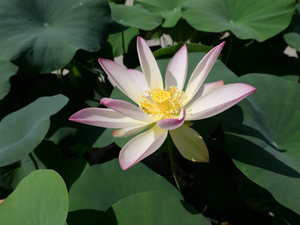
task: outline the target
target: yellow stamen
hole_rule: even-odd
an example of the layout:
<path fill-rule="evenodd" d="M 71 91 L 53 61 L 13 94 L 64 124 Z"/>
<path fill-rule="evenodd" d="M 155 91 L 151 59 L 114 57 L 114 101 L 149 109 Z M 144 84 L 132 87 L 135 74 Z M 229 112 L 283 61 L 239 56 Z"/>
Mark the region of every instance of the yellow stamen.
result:
<path fill-rule="evenodd" d="M 178 91 L 176 87 L 171 86 L 170 91 L 162 90 L 159 88 L 152 88 L 154 89 L 148 91 L 147 93 L 149 94 L 150 98 L 145 97 L 147 96 L 142 96 L 142 100 L 140 103 L 140 109 L 141 109 L 148 114 L 154 119 L 157 120 L 169 118 L 176 118 L 179 116 L 182 106 L 183 108 L 183 103 L 186 97 L 183 91 Z"/>

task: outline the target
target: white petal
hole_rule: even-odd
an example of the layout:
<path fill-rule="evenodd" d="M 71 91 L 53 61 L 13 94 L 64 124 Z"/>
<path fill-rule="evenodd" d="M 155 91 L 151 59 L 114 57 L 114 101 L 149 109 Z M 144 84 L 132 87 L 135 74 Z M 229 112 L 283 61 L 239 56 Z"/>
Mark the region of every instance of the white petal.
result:
<path fill-rule="evenodd" d="M 255 88 L 249 85 L 240 83 L 236 83 L 234 84 L 230 84 L 219 87 L 215 89 L 211 92 L 199 99 L 194 102 L 194 103 L 187 107 L 187 115 L 186 120 L 196 120 L 208 118 L 220 113 L 224 111 L 237 103 L 243 99 L 256 90 Z"/>
<path fill-rule="evenodd" d="M 112 99 L 108 98 L 102 98 L 100 102 L 104 105 L 124 115 L 136 120 L 145 122 L 146 123 L 151 123 L 155 121 L 150 117 L 150 116 L 134 105 L 130 103 L 125 101 Z"/>
<path fill-rule="evenodd" d="M 176 147 L 183 157 L 189 160 L 196 162 L 209 162 L 209 157 L 208 150 L 205 143 L 200 135 L 193 129 L 183 124 L 183 125 L 178 128 L 174 130 L 171 130 L 170 133 L 172 139 Z"/>
<path fill-rule="evenodd" d="M 137 48 L 140 64 L 150 89 L 157 87 L 163 89 L 163 83 L 160 71 L 156 61 L 150 49 L 145 41 L 141 37 L 137 37 Z"/>
<path fill-rule="evenodd" d="M 212 91 L 217 88 L 224 85 L 224 81 L 222 80 L 219 81 L 210 83 L 207 83 L 203 84 L 191 100 L 189 101 L 187 106 L 191 104 L 198 99 L 204 96 Z"/>
<path fill-rule="evenodd" d="M 203 58 L 199 63 L 192 74 L 187 85 L 185 93 L 187 97 L 186 102 L 188 103 L 193 97 L 197 92 L 203 83 L 209 73 L 215 62 L 225 43 L 226 42 L 222 42 L 221 44 L 215 47 L 203 57 Z"/>
<path fill-rule="evenodd" d="M 151 89 L 149 87 L 147 81 L 144 74 L 141 72 L 137 70 L 131 69 L 127 69 L 127 70 L 136 80 L 139 84 L 144 93 L 145 96 L 149 95 L 145 92 Z"/>
<path fill-rule="evenodd" d="M 146 125 L 145 123 L 138 121 L 123 115 L 122 114 L 111 109 L 97 108 L 86 108 L 77 112 L 70 117 L 69 120 L 81 123 L 100 127 L 113 128 L 124 128 L 136 126 Z"/>
<path fill-rule="evenodd" d="M 139 103 L 143 94 L 143 92 L 137 81 L 135 79 L 130 73 L 126 71 L 127 70 L 118 64 L 110 60 L 104 59 L 99 58 L 98 60 L 100 64 L 114 84 L 125 94 L 134 101 L 134 102 Z"/>
<path fill-rule="evenodd" d="M 139 133 L 146 129 L 146 128 L 150 126 L 149 125 L 145 125 L 141 126 L 138 126 L 126 128 L 121 129 L 117 130 L 113 130 L 112 133 L 114 137 L 120 138 L 127 137 L 138 134 Z"/>
<path fill-rule="evenodd" d="M 167 131 L 160 128 L 156 125 L 153 128 L 143 133 L 136 136 L 129 141 L 122 149 L 119 156 L 119 162 L 122 169 L 125 170 L 129 168 L 154 152 L 162 145 L 165 140 L 167 136 Z"/>
<path fill-rule="evenodd" d="M 188 61 L 187 50 L 185 43 L 176 53 L 170 61 L 167 68 L 166 72 L 165 81 L 165 87 L 169 88 L 171 86 L 175 86 L 179 89 L 178 90 L 182 91 L 184 86 L 187 72 Z"/>

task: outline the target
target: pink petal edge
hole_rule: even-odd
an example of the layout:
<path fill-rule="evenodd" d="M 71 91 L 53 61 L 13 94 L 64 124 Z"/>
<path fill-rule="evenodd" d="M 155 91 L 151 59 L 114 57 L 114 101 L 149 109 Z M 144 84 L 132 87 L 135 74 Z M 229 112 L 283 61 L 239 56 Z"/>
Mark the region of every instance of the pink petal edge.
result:
<path fill-rule="evenodd" d="M 239 83 L 235 83 L 233 84 L 229 84 L 219 87 L 201 98 L 186 108 L 193 113 L 185 119 L 189 121 L 192 120 L 196 120 L 208 118 L 218 114 L 222 112 L 236 104 L 245 98 L 257 89 L 247 84 Z"/>
<path fill-rule="evenodd" d="M 120 100 L 108 98 L 102 98 L 100 102 L 102 104 L 118 112 L 131 118 L 136 120 L 141 121 L 148 123 L 151 123 L 155 121 L 151 118 L 151 117 L 141 110 L 136 106 L 128 102 Z"/>
<path fill-rule="evenodd" d="M 186 111 L 185 108 L 182 109 L 183 115 L 181 119 L 164 119 L 157 122 L 157 124 L 161 129 L 168 130 L 173 130 L 179 127 L 184 123 L 186 115 Z"/>
<path fill-rule="evenodd" d="M 185 93 L 187 96 L 186 103 L 188 103 L 193 97 L 195 95 L 202 85 L 213 66 L 219 55 L 222 49 L 225 44 L 225 41 L 223 42 L 217 46 L 216 46 L 206 54 L 198 64 L 192 74 L 189 80 L 186 88 Z"/>
<path fill-rule="evenodd" d="M 71 121 L 77 122 L 94 126 L 110 128 L 125 128 L 130 127 L 139 126 L 143 125 L 143 123 L 123 115 L 111 109 L 97 108 L 85 108 L 73 114 L 69 119 Z"/>

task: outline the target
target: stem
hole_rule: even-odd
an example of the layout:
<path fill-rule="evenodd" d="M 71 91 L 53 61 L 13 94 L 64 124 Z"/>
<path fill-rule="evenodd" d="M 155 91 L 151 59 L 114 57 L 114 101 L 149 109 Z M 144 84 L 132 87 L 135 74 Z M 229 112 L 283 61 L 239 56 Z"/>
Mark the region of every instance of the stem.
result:
<path fill-rule="evenodd" d="M 125 44 L 124 31 L 122 31 L 122 44 L 124 54 L 123 52 L 124 55 L 126 52 L 125 48 Z"/>
<path fill-rule="evenodd" d="M 233 38 L 233 34 L 230 33 L 230 44 L 228 53 L 225 61 L 224 64 L 227 65 L 227 63 L 231 54 L 232 48 Z"/>
<path fill-rule="evenodd" d="M 35 166 L 36 170 L 40 169 L 38 167 L 38 165 L 33 155 L 31 154 L 33 153 L 29 153 L 29 155 Z"/>
<path fill-rule="evenodd" d="M 169 133 L 168 134 L 168 141 L 169 155 L 170 163 L 173 176 L 174 179 L 177 187 L 180 192 L 181 192 L 181 190 L 178 180 L 177 174 L 176 172 L 174 163 L 175 161 L 173 153 L 173 143 Z"/>

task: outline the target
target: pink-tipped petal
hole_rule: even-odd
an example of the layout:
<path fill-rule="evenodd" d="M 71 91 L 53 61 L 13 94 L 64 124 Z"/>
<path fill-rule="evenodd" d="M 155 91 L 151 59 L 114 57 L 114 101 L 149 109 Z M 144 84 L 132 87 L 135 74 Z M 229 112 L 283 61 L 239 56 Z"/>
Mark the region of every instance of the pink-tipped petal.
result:
<path fill-rule="evenodd" d="M 110 128 L 124 128 L 137 126 L 146 125 L 145 123 L 135 120 L 124 115 L 111 109 L 97 108 L 86 108 L 77 112 L 70 117 L 69 120 L 76 122 L 77 122 L 94 126 Z"/>
<path fill-rule="evenodd" d="M 151 89 L 149 87 L 147 81 L 144 74 L 141 72 L 137 70 L 131 69 L 127 69 L 127 70 L 136 80 L 139 84 L 144 93 L 145 96 L 149 95 L 145 92 Z"/>
<path fill-rule="evenodd" d="M 119 157 L 119 161 L 120 165 L 123 170 L 126 170 L 135 164 L 140 161 L 154 152 L 162 145 L 165 140 L 167 136 L 168 131 L 161 129 L 156 125 L 153 128 L 143 133 L 138 135 L 133 138 L 124 146 L 120 152 Z"/>
<path fill-rule="evenodd" d="M 135 79 L 130 73 L 126 71 L 127 70 L 118 64 L 110 60 L 104 59 L 99 58 L 98 60 L 100 64 L 109 77 L 116 86 L 125 94 L 135 102 L 138 103 L 141 101 L 141 97 L 143 94 L 143 92 L 137 81 Z"/>
<path fill-rule="evenodd" d="M 146 129 L 146 128 L 150 126 L 148 125 L 142 125 L 144 126 L 140 126 L 125 128 L 117 130 L 112 130 L 112 133 L 114 137 L 120 138 L 127 137 L 138 134 L 139 133 Z"/>
<path fill-rule="evenodd" d="M 200 88 L 209 73 L 220 53 L 225 43 L 226 42 L 222 42 L 221 44 L 215 47 L 203 57 L 203 58 L 199 63 L 193 72 L 191 76 L 187 85 L 185 93 L 187 97 L 186 101 L 187 103 L 190 101 Z"/>
<path fill-rule="evenodd" d="M 207 83 L 203 84 L 194 96 L 189 102 L 188 105 L 192 104 L 193 102 L 209 93 L 215 89 L 219 87 L 224 85 L 224 81 L 222 80 L 219 81 L 210 83 Z"/>
<path fill-rule="evenodd" d="M 237 103 L 252 93 L 257 89 L 249 85 L 241 83 L 236 83 L 234 84 L 230 84 L 219 87 L 215 89 L 211 92 L 204 96 L 186 108 L 191 115 L 187 116 L 186 120 L 196 120 L 208 118 L 220 113 L 224 111 Z"/>
<path fill-rule="evenodd" d="M 168 89 L 170 86 L 174 86 L 178 88 L 178 90 L 182 91 L 184 86 L 187 72 L 188 62 L 188 58 L 186 45 L 184 44 L 176 53 L 170 61 L 167 68 L 166 72 L 165 81 L 165 85 Z"/>
<path fill-rule="evenodd" d="M 186 115 L 186 111 L 184 107 L 181 112 L 180 118 L 182 119 L 164 119 L 157 122 L 157 124 L 161 129 L 168 130 L 173 130 L 179 127 L 184 123 Z"/>
<path fill-rule="evenodd" d="M 209 162 L 209 157 L 208 150 L 205 143 L 200 135 L 193 129 L 183 124 L 182 126 L 177 129 L 170 131 L 170 134 L 173 141 L 176 147 L 183 157 L 191 161 L 198 162 Z"/>
<path fill-rule="evenodd" d="M 100 102 L 102 104 L 124 115 L 136 120 L 145 122 L 146 123 L 151 123 L 155 121 L 148 115 L 140 109 L 134 105 L 130 103 L 125 101 L 112 99 L 108 98 L 102 98 Z"/>
<path fill-rule="evenodd" d="M 144 39 L 138 36 L 137 41 L 137 48 L 140 64 L 150 89 L 157 87 L 163 89 L 163 82 L 159 68 L 155 59 L 150 49 Z"/>

